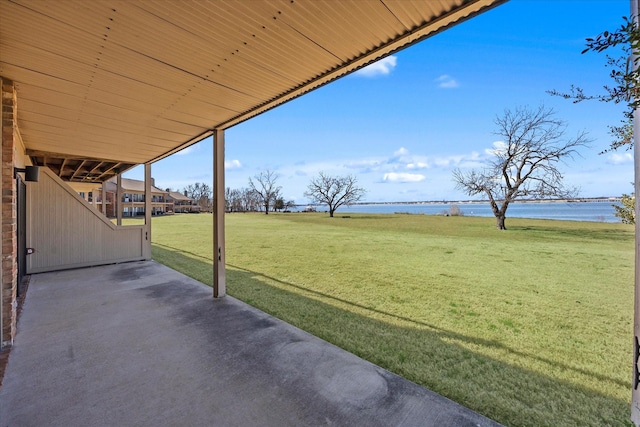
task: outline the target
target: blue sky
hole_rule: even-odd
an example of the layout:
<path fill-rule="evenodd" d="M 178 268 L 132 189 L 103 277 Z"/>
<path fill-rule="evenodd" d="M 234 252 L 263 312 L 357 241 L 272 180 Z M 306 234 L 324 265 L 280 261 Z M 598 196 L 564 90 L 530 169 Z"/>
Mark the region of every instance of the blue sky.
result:
<path fill-rule="evenodd" d="M 585 129 L 593 140 L 590 148 L 582 150 L 580 156 L 562 166 L 567 184 L 580 187 L 582 196 L 590 197 L 618 195 L 632 192 L 633 164 L 631 151 L 598 155 L 611 141 L 607 126 L 620 124 L 624 106 L 590 101 L 578 104 L 546 94 L 547 89 L 568 90 L 571 84 L 581 86 L 589 93 L 603 93 L 602 86 L 610 83 L 605 55 L 593 53 L 581 54 L 587 38 L 618 27 L 629 13 L 629 0 L 537 1 L 512 0 L 495 9 L 402 51 L 366 69 L 346 77 L 226 131 L 226 186 L 233 188 L 248 187 L 248 179 L 267 169 L 277 171 L 284 198 L 304 205 L 307 201 L 303 194 L 310 180 L 321 171 L 331 175 L 355 175 L 367 192 L 364 201 L 466 200 L 470 198 L 455 188 L 451 172 L 456 168 L 466 169 L 481 166 L 489 151 L 500 138 L 494 134 L 496 115 L 519 106 L 537 107 L 542 104 L 555 110 L 557 117 L 568 122 L 567 137 Z M 212 183 L 212 140 L 208 139 L 152 165 L 157 187 L 179 189 L 196 182 Z M 142 173 L 139 167 L 126 176 L 141 179 Z"/>

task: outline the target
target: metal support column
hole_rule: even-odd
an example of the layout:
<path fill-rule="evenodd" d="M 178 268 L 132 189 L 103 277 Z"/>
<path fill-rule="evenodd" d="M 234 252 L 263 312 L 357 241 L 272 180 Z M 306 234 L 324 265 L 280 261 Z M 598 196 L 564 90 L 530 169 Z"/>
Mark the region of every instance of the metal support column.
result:
<path fill-rule="evenodd" d="M 106 188 L 106 180 L 102 182 L 101 192 L 101 196 L 102 202 L 101 207 L 101 211 L 103 215 L 107 216 L 106 197 L 107 193 Z"/>
<path fill-rule="evenodd" d="M 226 293 L 225 248 L 225 229 L 224 225 L 225 205 L 225 191 L 224 150 L 224 130 L 215 129 L 213 139 L 214 148 L 213 153 L 213 170 L 214 174 L 213 187 L 213 241 L 214 245 L 213 280 L 214 299 L 224 297 Z"/>
<path fill-rule="evenodd" d="M 145 176 L 145 196 L 144 200 L 145 212 L 145 234 L 143 243 L 144 247 L 143 253 L 146 260 L 151 260 L 151 231 L 152 229 L 151 224 L 152 212 L 151 173 L 151 164 L 146 162 L 144 166 L 145 168 L 144 172 Z"/>
<path fill-rule="evenodd" d="M 122 224 L 123 206 L 122 199 L 123 201 L 122 184 L 122 177 L 119 172 L 117 175 L 117 182 L 116 197 L 114 209 L 116 210 L 117 226 L 121 226 Z"/>

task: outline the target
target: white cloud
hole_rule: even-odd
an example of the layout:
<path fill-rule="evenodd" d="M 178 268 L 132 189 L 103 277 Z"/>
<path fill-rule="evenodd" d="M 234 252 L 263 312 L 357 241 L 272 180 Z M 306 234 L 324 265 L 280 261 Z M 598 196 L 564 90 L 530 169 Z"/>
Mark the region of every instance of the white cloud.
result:
<path fill-rule="evenodd" d="M 485 149 L 485 153 L 488 155 L 492 156 L 504 154 L 506 153 L 508 146 L 504 141 L 496 141 L 492 143 L 492 148 Z"/>
<path fill-rule="evenodd" d="M 632 153 L 626 152 L 628 153 L 613 153 L 609 155 L 608 160 L 607 158 L 608 163 L 616 165 L 626 163 L 633 162 L 633 157 Z"/>
<path fill-rule="evenodd" d="M 443 157 L 439 157 L 433 160 L 434 165 L 441 168 L 447 168 L 451 166 L 453 164 L 458 164 L 463 158 L 463 156 L 457 156 Z"/>
<path fill-rule="evenodd" d="M 486 163 L 472 158 L 470 159 L 464 159 L 460 162 L 457 165 L 457 167 L 465 169 L 482 168 L 486 167 Z"/>
<path fill-rule="evenodd" d="M 418 161 L 416 162 L 408 163 L 406 166 L 407 169 L 423 169 L 428 168 L 430 167 L 428 163 L 426 162 Z"/>
<path fill-rule="evenodd" d="M 392 172 L 390 173 L 385 173 L 383 176 L 383 182 L 398 182 L 403 183 L 416 182 L 420 182 L 426 179 L 425 175 L 420 174 L 402 173 L 398 173 Z"/>
<path fill-rule="evenodd" d="M 405 156 L 409 154 L 409 152 L 406 148 L 402 147 L 392 154 L 396 157 L 402 156 Z"/>
<path fill-rule="evenodd" d="M 349 169 L 364 169 L 369 170 L 374 169 L 380 166 L 380 160 L 375 158 L 364 158 L 362 159 L 357 159 L 344 161 L 343 166 Z"/>
<path fill-rule="evenodd" d="M 446 89 L 457 88 L 459 85 L 456 79 L 449 75 L 444 74 L 440 76 L 434 81 L 438 83 L 438 87 Z"/>
<path fill-rule="evenodd" d="M 313 176 L 322 171 L 331 175 L 353 174 L 357 175 L 373 173 L 384 175 L 383 181 L 410 182 L 420 182 L 426 178 L 419 171 L 429 169 L 434 174 L 436 170 L 447 171 L 455 167 L 470 168 L 481 166 L 484 157 L 476 151 L 470 153 L 445 156 L 430 156 L 413 154 L 406 147 L 402 147 L 387 156 L 355 158 L 347 159 L 343 158 L 329 159 L 319 162 L 297 164 L 292 168 L 284 168 L 278 172 L 285 176 Z M 496 143 L 493 149 L 499 149 L 504 146 Z"/>
<path fill-rule="evenodd" d="M 396 67 L 397 61 L 397 56 L 388 56 L 355 72 L 354 74 L 366 77 L 372 77 L 380 75 L 388 75 Z"/>
<path fill-rule="evenodd" d="M 191 145 L 191 146 L 185 148 L 175 153 L 175 155 L 185 155 L 189 154 L 193 152 L 195 148 L 195 145 Z"/>
<path fill-rule="evenodd" d="M 401 170 L 406 169 L 411 170 L 422 169 L 426 169 L 431 167 L 429 160 L 426 156 L 414 155 L 410 153 L 408 149 L 402 147 L 394 152 L 392 157 L 388 158 L 385 164 L 388 170 Z"/>
<path fill-rule="evenodd" d="M 225 165 L 225 170 L 238 169 L 242 167 L 242 166 L 239 160 L 228 160 L 230 161 L 225 161 L 224 167 Z"/>
<path fill-rule="evenodd" d="M 277 168 L 276 172 L 283 177 L 290 177 L 294 179 L 300 179 L 306 177 L 315 177 L 321 172 L 331 175 L 342 175 L 354 173 L 359 173 L 360 169 L 366 169 L 367 165 L 366 160 L 332 159 L 327 159 L 319 161 L 309 162 L 304 161 L 289 165 L 283 165 Z M 361 165 L 359 162 L 363 162 Z"/>

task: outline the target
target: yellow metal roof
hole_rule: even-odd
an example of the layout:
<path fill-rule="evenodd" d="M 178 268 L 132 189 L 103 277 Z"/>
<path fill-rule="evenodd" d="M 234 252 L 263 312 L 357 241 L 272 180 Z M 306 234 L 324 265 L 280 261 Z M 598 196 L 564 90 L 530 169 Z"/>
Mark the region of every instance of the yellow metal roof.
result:
<path fill-rule="evenodd" d="M 85 0 L 44 1 L 40 0 L 0 0 L 0 76 L 15 81 L 18 93 L 18 122 L 26 150 L 41 155 L 108 160 L 114 163 L 145 163 L 165 157 L 211 134 L 212 129 L 225 129 L 296 97 L 499 4 L 505 0 L 234 0 L 197 1 Z"/>

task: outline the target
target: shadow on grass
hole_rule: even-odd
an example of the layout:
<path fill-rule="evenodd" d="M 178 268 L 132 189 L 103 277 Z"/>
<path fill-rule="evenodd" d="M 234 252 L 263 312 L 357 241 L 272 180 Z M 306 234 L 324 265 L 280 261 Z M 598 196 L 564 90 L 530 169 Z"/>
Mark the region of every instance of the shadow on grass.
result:
<path fill-rule="evenodd" d="M 461 334 L 322 293 L 255 272 L 229 265 L 226 274 L 229 294 L 245 302 L 393 372 L 430 389 L 506 425 L 529 426 L 587 426 L 632 425 L 628 422 L 629 406 L 627 402 L 584 387 L 500 361 L 473 350 L 489 347 L 516 354 L 524 359 L 531 358 L 557 366 L 557 362 L 509 348 L 498 342 Z M 212 282 L 211 260 L 201 255 L 158 244 L 153 244 L 154 259 L 210 286 Z M 597 373 L 560 365 L 564 369 L 630 388 L 630 385 Z"/>

